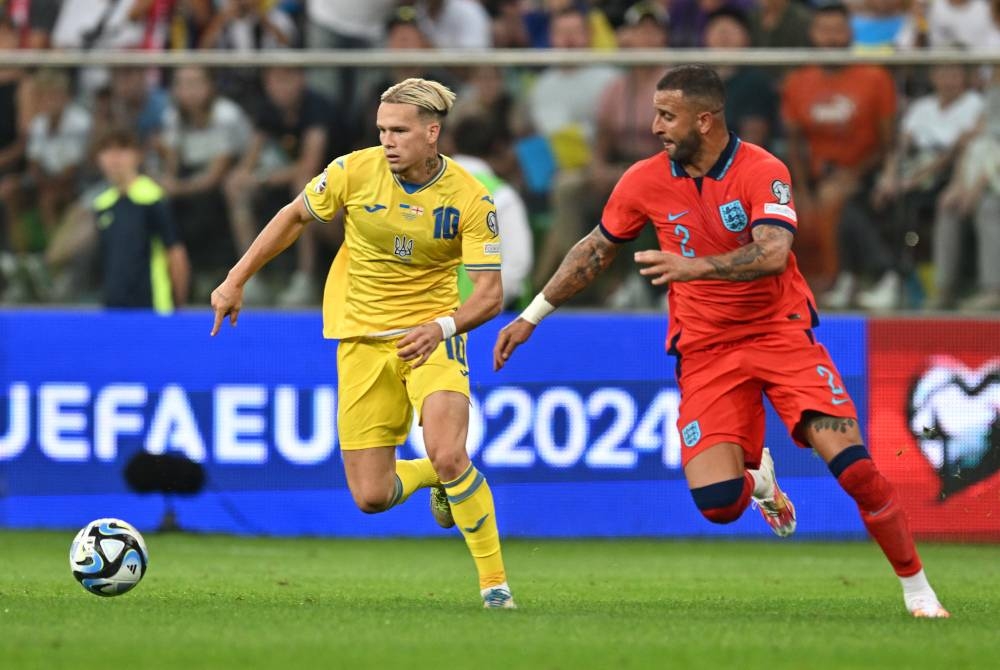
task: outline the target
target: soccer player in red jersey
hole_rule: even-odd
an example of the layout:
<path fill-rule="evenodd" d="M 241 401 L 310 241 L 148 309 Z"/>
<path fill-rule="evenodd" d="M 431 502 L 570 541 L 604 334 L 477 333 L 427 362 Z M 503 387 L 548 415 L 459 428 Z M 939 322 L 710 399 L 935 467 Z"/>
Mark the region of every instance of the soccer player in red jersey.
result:
<path fill-rule="evenodd" d="M 588 285 L 614 258 L 620 245 L 636 238 L 648 222 L 655 228 L 661 249 L 635 253 L 641 272 L 657 285 L 669 285 L 669 352 L 676 356 L 681 399 L 678 426 L 684 445 L 683 467 L 695 504 L 706 518 L 715 523 L 732 523 L 754 498 L 772 529 L 781 536 L 795 531 L 795 509 L 776 483 L 771 458 L 764 446 L 764 395 L 770 401 L 798 445 L 815 449 L 843 488 L 857 503 L 863 522 L 901 580 L 906 608 L 916 617 L 948 617 L 923 571 L 906 516 L 891 486 L 875 466 L 863 444 L 855 408 L 826 349 L 816 341 L 812 330 L 818 323 L 813 297 L 798 268 L 791 248 L 797 225 L 788 169 L 778 158 L 728 132 L 724 120 L 725 88 L 713 69 L 701 66 L 680 66 L 669 71 L 659 82 L 653 98 L 653 133 L 660 138 L 666 151 L 636 163 L 620 179 L 604 209 L 601 224 L 576 244 L 530 307 L 500 332 L 494 350 L 494 367 L 499 370 L 530 336 L 542 318 Z"/>

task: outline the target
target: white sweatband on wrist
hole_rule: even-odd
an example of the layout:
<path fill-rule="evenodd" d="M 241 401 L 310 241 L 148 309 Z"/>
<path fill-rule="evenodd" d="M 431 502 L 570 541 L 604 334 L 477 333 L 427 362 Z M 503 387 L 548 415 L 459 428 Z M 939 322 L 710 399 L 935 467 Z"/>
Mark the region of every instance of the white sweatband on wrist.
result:
<path fill-rule="evenodd" d="M 538 325 L 540 321 L 551 313 L 557 308 L 548 302 L 542 293 L 539 293 L 523 311 L 519 317 L 534 325 Z"/>
<path fill-rule="evenodd" d="M 443 335 L 443 339 L 451 339 L 457 332 L 457 327 L 454 318 L 450 316 L 435 318 L 435 322 L 441 327 Z"/>

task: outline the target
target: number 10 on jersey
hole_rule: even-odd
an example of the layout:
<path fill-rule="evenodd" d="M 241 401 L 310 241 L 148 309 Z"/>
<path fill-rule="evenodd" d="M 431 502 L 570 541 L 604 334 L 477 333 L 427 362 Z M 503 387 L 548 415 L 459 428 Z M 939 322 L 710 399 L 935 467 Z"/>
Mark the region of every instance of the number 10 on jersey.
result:
<path fill-rule="evenodd" d="M 433 212 L 435 222 L 434 239 L 452 239 L 457 236 L 460 213 L 459 210 L 453 207 L 437 207 Z"/>

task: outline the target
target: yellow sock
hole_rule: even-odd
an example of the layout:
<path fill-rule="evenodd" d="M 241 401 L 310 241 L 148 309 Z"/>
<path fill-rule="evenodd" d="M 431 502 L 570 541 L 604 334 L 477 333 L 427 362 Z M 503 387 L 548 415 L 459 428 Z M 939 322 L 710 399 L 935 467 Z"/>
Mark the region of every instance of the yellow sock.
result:
<path fill-rule="evenodd" d="M 396 471 L 395 490 L 389 507 L 401 504 L 416 490 L 440 484 L 440 480 L 429 458 L 409 460 L 396 460 Z"/>
<path fill-rule="evenodd" d="M 458 479 L 443 483 L 450 503 L 454 520 L 462 533 L 479 573 L 480 588 L 485 588 L 505 583 L 506 577 L 501 552 L 499 536 L 493 499 L 489 486 L 482 474 L 472 464 Z"/>

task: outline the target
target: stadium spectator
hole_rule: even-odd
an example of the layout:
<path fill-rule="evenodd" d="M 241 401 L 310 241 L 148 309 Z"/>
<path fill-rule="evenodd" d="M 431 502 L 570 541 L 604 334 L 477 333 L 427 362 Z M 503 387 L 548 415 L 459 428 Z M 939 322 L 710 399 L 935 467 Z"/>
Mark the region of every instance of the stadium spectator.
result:
<path fill-rule="evenodd" d="M 715 68 L 726 88 L 726 126 L 732 129 L 744 140 L 768 148 L 778 125 L 779 100 L 774 85 L 774 78 L 757 68 L 729 65 Z M 738 10 L 724 8 L 709 16 L 705 27 L 704 44 L 709 49 L 747 49 L 750 45 L 750 29 L 746 15 Z"/>
<path fill-rule="evenodd" d="M 862 0 L 852 14 L 851 23 L 854 39 L 853 44 L 856 49 L 867 50 L 890 50 L 895 48 L 899 41 L 899 36 L 907 21 L 905 0 Z"/>
<path fill-rule="evenodd" d="M 222 9 L 213 18 L 201 36 L 199 47 L 245 52 L 261 49 L 277 49 L 295 46 L 298 38 L 296 27 L 291 17 L 278 7 L 271 6 L 267 0 L 227 0 Z M 248 109 L 261 97 L 259 69 L 242 67 L 238 68 L 227 68 L 216 74 L 216 84 L 220 93 Z"/>
<path fill-rule="evenodd" d="M 526 98 L 526 114 L 534 131 L 543 138 L 554 157 L 558 169 L 551 187 L 553 218 L 552 228 L 546 236 L 534 275 L 536 279 L 548 276 L 578 235 L 584 223 L 577 198 L 586 179 L 585 167 L 590 163 L 597 121 L 596 108 L 602 91 L 616 75 L 615 69 L 604 66 L 566 66 L 549 67 L 539 75 Z M 550 41 L 553 49 L 580 49 L 590 47 L 590 31 L 586 12 L 571 6 L 555 14 L 550 23 Z M 534 156 L 522 156 L 522 167 L 534 160 Z"/>
<path fill-rule="evenodd" d="M 215 273 L 225 269 L 235 256 L 235 246 L 230 234 L 222 185 L 224 177 L 250 143 L 252 129 L 244 112 L 232 101 L 216 94 L 211 77 L 203 67 L 183 66 L 175 72 L 172 90 L 172 104 L 165 114 L 162 137 L 164 170 L 160 183 L 170 198 L 181 239 L 189 251 L 195 272 L 193 287 L 200 295 L 206 295 L 211 288 L 197 285 L 201 279 L 207 284 L 216 282 Z"/>
<path fill-rule="evenodd" d="M 97 235 L 100 257 L 102 302 L 106 307 L 152 309 L 162 314 L 169 313 L 186 302 L 190 269 L 186 251 L 178 236 L 164 192 L 152 179 L 140 173 L 142 150 L 137 136 L 129 129 L 111 129 L 98 139 L 96 146 L 97 160 L 108 187 L 92 201 L 95 226 L 90 228 Z"/>
<path fill-rule="evenodd" d="M 22 68 L 0 67 L 0 181 L 7 175 L 23 171 L 25 151 L 25 139 L 29 116 L 29 111 L 26 98 L 28 92 L 26 83 L 29 79 Z M 14 23 L 7 17 L 0 14 L 0 50 L 17 48 L 18 36 Z M 0 211 L 0 221 L 3 215 Z"/>
<path fill-rule="evenodd" d="M 363 49 L 375 47 L 382 38 L 385 24 L 396 8 L 397 0 L 306 0 L 305 43 L 309 49 Z M 307 72 L 310 88 L 332 100 L 348 113 L 356 108 L 356 91 L 368 89 L 366 79 L 360 76 L 357 68 L 314 68 Z"/>
<path fill-rule="evenodd" d="M 760 0 L 759 4 L 749 12 L 751 39 L 751 46 L 761 48 L 800 48 L 812 46 L 809 36 L 812 13 L 806 4 L 791 0 Z"/>
<path fill-rule="evenodd" d="M 895 85 L 889 72 L 881 67 L 866 65 L 824 66 L 807 65 L 790 72 L 785 81 L 782 96 L 782 111 L 789 144 L 789 162 L 795 187 L 796 204 L 801 223 L 796 241 L 796 252 L 801 258 L 807 277 L 815 288 L 828 289 L 837 277 L 835 289 L 823 299 L 830 307 L 844 305 L 851 289 L 849 275 L 861 270 L 853 267 L 838 268 L 837 232 L 844 203 L 861 193 L 883 163 L 894 136 L 896 101 Z M 809 33 L 815 47 L 830 49 L 847 49 L 852 43 L 849 11 L 843 4 L 819 6 L 813 17 Z M 884 257 L 879 262 L 885 273 L 891 269 L 889 259 Z M 841 259 L 848 264 L 862 259 Z M 838 278 L 838 269 L 845 270 Z"/>
<path fill-rule="evenodd" d="M 914 0 L 908 20 L 898 36 L 898 44 L 903 47 L 958 48 L 983 49 L 997 43 L 998 30 L 991 17 L 991 9 L 988 0 Z"/>
<path fill-rule="evenodd" d="M 274 49 L 292 47 L 296 45 L 297 31 L 294 21 L 284 10 L 264 0 L 227 0 L 220 11 L 216 13 L 201 36 L 199 43 L 199 48 L 215 48 L 239 51 L 251 51 L 259 49 Z"/>
<path fill-rule="evenodd" d="M 399 64 L 393 67 L 389 71 L 380 73 L 376 77 L 362 99 L 361 112 L 361 128 L 355 145 L 359 147 L 368 146 L 377 141 L 376 114 L 380 104 L 381 93 L 396 82 L 411 78 L 421 78 L 440 82 L 450 88 L 455 87 L 452 78 L 447 72 L 417 64 L 407 63 L 402 58 Z M 386 39 L 385 48 L 389 50 L 411 50 L 432 48 L 430 41 L 419 25 L 416 9 L 408 5 L 403 5 L 394 11 L 386 23 L 385 31 Z"/>
<path fill-rule="evenodd" d="M 131 128 L 136 131 L 144 149 L 148 149 L 152 139 L 156 137 L 162 128 L 163 117 L 170 104 L 170 97 L 168 92 L 158 85 L 151 83 L 151 78 L 148 70 L 140 67 L 117 67 L 111 72 L 110 91 L 110 124 Z"/>
<path fill-rule="evenodd" d="M 63 0 L 20 0 L 6 3 L 0 10 L 11 20 L 18 34 L 18 39 L 11 48 L 46 49 L 51 45 L 51 35 Z"/>
<path fill-rule="evenodd" d="M 27 101 L 29 78 L 21 68 L 0 67 L 0 196 L 16 186 L 25 167 L 26 135 L 30 117 L 30 110 Z M 18 263 L 9 240 L 5 239 L 0 249 L 0 291 L 4 291 L 18 270 Z M 0 14 L 0 49 L 16 49 L 19 43 L 18 31 L 12 19 L 5 14 Z M 3 203 L 7 197 L 0 201 L 0 230 L 6 231 L 5 238 L 11 238 L 16 224 L 11 221 Z"/>
<path fill-rule="evenodd" d="M 494 66 L 482 65 L 472 68 L 458 99 L 449 117 L 449 123 L 454 123 L 468 115 L 487 118 L 495 140 L 492 153 L 488 158 L 491 168 L 504 179 L 510 183 L 520 183 L 521 177 L 513 147 L 516 104 L 514 96 L 507 87 L 502 69 Z"/>
<path fill-rule="evenodd" d="M 596 219 L 602 204 L 624 172 L 633 162 L 662 151 L 662 146 L 650 131 L 649 96 L 666 67 L 658 65 L 632 67 L 616 76 L 601 93 L 598 105 L 593 158 L 581 184 L 580 192 L 570 198 L 568 193 L 562 202 L 575 202 L 580 209 L 578 227 L 571 231 L 559 231 L 561 236 L 578 237 L 588 227 L 585 221 Z M 666 49 L 670 39 L 670 17 L 660 4 L 646 0 L 632 5 L 625 11 L 619 33 L 619 46 L 631 49 Z M 604 278 L 609 287 L 598 287 L 596 292 L 608 295 L 600 301 L 615 309 L 652 307 L 656 298 L 648 284 L 632 272 L 629 264 L 624 261 L 613 265 Z M 554 225 L 567 222 L 566 217 L 557 217 Z"/>
<path fill-rule="evenodd" d="M 987 90 L 982 120 L 958 161 L 951 180 L 939 198 L 933 240 L 936 294 L 930 306 L 939 309 L 950 309 L 956 306 L 964 268 L 975 264 L 977 271 L 975 294 L 961 303 L 961 308 L 976 311 L 1000 311 L 1000 226 L 1000 116 L 1000 76 L 994 71 L 994 81 Z M 965 253 L 965 232 L 971 222 L 976 240 L 974 262 L 972 256 Z"/>
<path fill-rule="evenodd" d="M 871 196 L 876 214 L 858 216 L 859 227 L 841 232 L 841 254 L 868 257 L 879 248 L 878 241 L 866 241 L 872 230 L 878 232 L 875 217 L 890 221 L 890 243 L 896 248 L 907 249 L 930 237 L 930 224 L 934 217 L 935 204 L 952 173 L 955 161 L 980 123 L 984 106 L 981 94 L 969 87 L 967 68 L 960 65 L 939 65 L 931 67 L 930 78 L 934 92 L 914 101 L 909 105 L 900 123 L 899 138 L 876 183 Z M 962 234 L 953 229 L 954 219 L 950 214 L 954 209 L 949 207 L 941 221 L 942 228 L 935 242 L 936 248 L 942 248 L 938 277 L 955 277 L 953 250 L 961 248 Z M 892 282 L 884 282 L 881 294 L 878 289 L 861 292 L 856 300 L 865 309 L 884 309 L 894 306 L 899 296 L 892 292 Z M 936 306 L 940 308 L 952 305 L 952 282 L 949 278 L 939 289 Z M 913 260 L 905 257 L 901 270 L 905 273 L 913 270 Z M 911 240 L 908 247 L 902 245 L 907 236 Z"/>
<path fill-rule="evenodd" d="M 495 48 L 523 48 L 531 46 L 530 37 L 522 8 L 523 4 L 521 0 L 494 0 L 485 4 L 491 18 L 492 43 Z"/>
<path fill-rule="evenodd" d="M 172 3 L 170 17 L 170 27 L 168 45 L 170 49 L 182 50 L 196 48 L 201 40 L 201 36 L 211 22 L 215 14 L 214 0 L 165 0 Z"/>
<path fill-rule="evenodd" d="M 263 73 L 264 98 L 256 112 L 254 138 L 236 168 L 226 179 L 225 192 L 237 255 L 243 255 L 259 231 L 257 221 L 270 219 L 278 209 L 300 192 L 305 184 L 322 169 L 324 158 L 329 155 L 341 156 L 350 150 L 348 131 L 342 125 L 343 115 L 330 101 L 307 87 L 304 73 L 300 68 L 267 68 Z M 303 305 L 315 303 L 319 297 L 316 259 L 317 247 L 315 236 L 321 232 L 319 228 L 306 229 L 297 247 L 297 268 L 278 302 L 284 305 Z M 256 303 L 268 301 L 266 288 L 259 278 L 248 286 L 248 300 Z"/>
<path fill-rule="evenodd" d="M 773 459 L 763 444 L 765 429 L 764 396 L 768 398 L 797 444 L 820 456 L 842 489 L 856 502 L 860 518 L 899 579 L 905 606 L 912 617 L 949 618 L 925 574 L 906 515 L 893 487 L 876 466 L 864 444 L 857 411 L 827 351 L 812 332 L 818 323 L 810 294 L 791 248 L 798 225 L 786 165 L 763 149 L 741 142 L 724 124 L 725 89 L 716 74 L 705 66 L 682 66 L 669 71 L 655 88 L 653 128 L 667 151 L 633 165 L 616 186 L 598 225 L 578 242 L 549 281 L 518 318 L 499 331 L 493 353 L 494 370 L 502 370 L 518 347 L 526 343 L 544 318 L 573 297 L 605 270 L 624 245 L 649 224 L 656 228 L 659 248 L 633 254 L 642 274 L 657 285 L 669 285 L 669 350 L 676 358 L 680 400 L 676 425 L 683 441 L 682 465 L 694 504 L 706 519 L 719 525 L 735 522 L 754 500 L 771 530 L 782 538 L 795 532 L 797 522 L 794 505 L 776 483 Z"/>
<path fill-rule="evenodd" d="M 504 308 L 511 308 L 518 305 L 523 295 L 529 295 L 531 287 L 527 285 L 533 262 L 533 239 L 525 205 L 519 194 L 493 171 L 488 161 L 502 141 L 492 120 L 487 117 L 468 115 L 456 122 L 453 128 L 448 132 L 455 149 L 453 159 L 480 181 L 490 193 L 495 204 L 501 242 L 503 301 Z M 459 279 L 460 294 L 463 299 L 472 294 L 473 284 L 463 266 Z"/>
<path fill-rule="evenodd" d="M 52 47 L 65 49 L 160 49 L 166 44 L 169 15 L 162 0 L 63 0 L 52 33 Z"/>
<path fill-rule="evenodd" d="M 481 3 L 476 0 L 416 0 L 415 7 L 417 11 L 419 26 L 435 48 L 489 49 L 492 45 L 492 27 L 489 15 Z"/>
<path fill-rule="evenodd" d="M 672 47 L 700 47 L 705 46 L 704 40 L 706 27 L 710 16 L 721 10 L 735 10 L 743 12 L 748 11 L 756 5 L 755 0 L 672 0 L 669 4 L 669 19 L 671 28 L 670 43 Z"/>
<path fill-rule="evenodd" d="M 30 288 L 24 284 L 9 286 L 13 291 L 7 299 L 20 301 L 28 298 L 33 290 L 36 298 L 44 300 L 50 288 L 48 274 L 41 254 L 29 252 L 42 245 L 27 240 L 24 217 L 34 211 L 33 203 L 37 203 L 38 222 L 44 235 L 50 235 L 57 227 L 66 208 L 79 193 L 78 175 L 87 153 L 92 118 L 84 108 L 73 102 L 68 73 L 58 70 L 40 70 L 32 78 L 32 95 L 35 112 L 29 123 L 26 150 L 27 172 L 7 174 L 0 186 L 0 195 L 6 211 L 7 229 L 13 250 L 17 253 L 25 272 L 17 274 L 30 280 Z"/>

